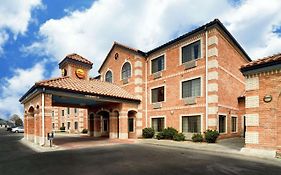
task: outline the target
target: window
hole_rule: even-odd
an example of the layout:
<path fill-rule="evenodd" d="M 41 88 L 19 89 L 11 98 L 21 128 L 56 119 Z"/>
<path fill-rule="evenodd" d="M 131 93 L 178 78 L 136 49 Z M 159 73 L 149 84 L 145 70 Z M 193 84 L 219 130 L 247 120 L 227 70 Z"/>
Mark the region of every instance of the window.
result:
<path fill-rule="evenodd" d="M 52 111 L 52 118 L 54 118 L 54 111 Z"/>
<path fill-rule="evenodd" d="M 62 127 L 64 127 L 64 123 L 62 123 Z"/>
<path fill-rule="evenodd" d="M 186 116 L 182 117 L 182 132 L 195 133 L 200 133 L 201 131 L 201 117 L 200 115 L 198 116 Z"/>
<path fill-rule="evenodd" d="M 231 124 L 232 128 L 231 131 L 233 132 L 237 132 L 237 117 L 232 117 L 231 120 Z"/>
<path fill-rule="evenodd" d="M 64 116 L 64 110 L 60 111 L 62 112 L 62 116 Z"/>
<path fill-rule="evenodd" d="M 52 128 L 55 129 L 55 123 L 52 123 Z"/>
<path fill-rule="evenodd" d="M 70 113 L 70 108 L 68 106 L 67 111 L 68 116 Z"/>
<path fill-rule="evenodd" d="M 108 82 L 112 83 L 112 72 L 111 71 L 107 71 L 105 75 L 105 81 Z"/>
<path fill-rule="evenodd" d="M 157 88 L 151 90 L 152 98 L 152 103 L 154 103 L 164 101 L 164 86 Z"/>
<path fill-rule="evenodd" d="M 152 60 L 151 63 L 152 69 L 151 67 L 152 73 L 154 73 L 164 70 L 164 55 L 163 55 L 161 56 L 160 56 Z"/>
<path fill-rule="evenodd" d="M 70 124 L 72 123 L 68 122 L 67 123 L 67 128 L 69 131 L 70 128 Z"/>
<path fill-rule="evenodd" d="M 219 115 L 219 133 L 225 133 L 226 131 L 226 116 L 222 115 Z"/>
<path fill-rule="evenodd" d="M 103 119 L 103 131 L 106 132 L 108 131 L 108 119 Z"/>
<path fill-rule="evenodd" d="M 195 60 L 201 57 L 201 52 L 200 41 L 200 40 L 193 43 L 188 45 L 181 48 L 182 59 L 182 63 L 189 62 L 187 61 Z"/>
<path fill-rule="evenodd" d="M 134 132 L 134 118 L 128 118 L 128 128 L 129 132 Z"/>
<path fill-rule="evenodd" d="M 129 62 L 127 62 L 123 65 L 122 70 L 122 80 L 127 79 L 130 77 L 131 77 L 131 66 Z"/>
<path fill-rule="evenodd" d="M 74 125 L 76 131 L 78 128 L 78 122 L 75 122 Z"/>
<path fill-rule="evenodd" d="M 182 82 L 182 98 L 193 97 L 201 96 L 201 78 L 197 78 L 195 79 Z"/>
<path fill-rule="evenodd" d="M 161 132 L 164 128 L 164 117 L 162 118 L 152 118 L 152 127 L 155 131 L 156 132 Z"/>
<path fill-rule="evenodd" d="M 78 113 L 78 109 L 76 108 L 74 108 L 75 115 L 76 114 Z"/>

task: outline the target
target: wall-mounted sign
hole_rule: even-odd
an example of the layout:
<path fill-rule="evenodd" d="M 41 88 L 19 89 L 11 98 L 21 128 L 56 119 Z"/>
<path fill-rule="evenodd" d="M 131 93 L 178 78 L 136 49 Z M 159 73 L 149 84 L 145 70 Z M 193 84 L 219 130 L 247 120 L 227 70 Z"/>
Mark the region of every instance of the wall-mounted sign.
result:
<path fill-rule="evenodd" d="M 67 76 L 67 70 L 65 69 L 61 69 L 61 75 L 63 76 Z"/>
<path fill-rule="evenodd" d="M 76 69 L 76 71 L 75 72 L 77 77 L 81 79 L 84 79 L 85 78 L 85 74 L 84 70 L 80 69 Z"/>
<path fill-rule="evenodd" d="M 263 99 L 264 102 L 268 103 L 272 101 L 272 96 L 270 95 L 265 95 Z"/>

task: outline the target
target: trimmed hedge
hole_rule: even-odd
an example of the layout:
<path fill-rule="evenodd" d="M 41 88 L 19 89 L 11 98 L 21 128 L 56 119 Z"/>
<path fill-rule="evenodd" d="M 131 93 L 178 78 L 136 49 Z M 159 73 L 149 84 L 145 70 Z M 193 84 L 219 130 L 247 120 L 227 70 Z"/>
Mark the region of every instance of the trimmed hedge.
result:
<path fill-rule="evenodd" d="M 153 138 L 155 133 L 154 129 L 152 128 L 145 128 L 142 130 L 142 134 L 143 138 Z"/>

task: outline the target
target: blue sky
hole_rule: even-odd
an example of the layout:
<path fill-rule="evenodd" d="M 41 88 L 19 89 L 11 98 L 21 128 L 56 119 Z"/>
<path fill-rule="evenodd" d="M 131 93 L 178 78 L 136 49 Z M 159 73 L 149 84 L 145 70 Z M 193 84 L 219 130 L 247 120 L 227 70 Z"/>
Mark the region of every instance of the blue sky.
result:
<path fill-rule="evenodd" d="M 195 1 L 187 0 L 145 0 L 141 1 L 121 0 L 100 0 L 96 1 L 90 0 L 31 0 L 27 1 L 17 0 L 1 0 L 0 6 L 0 29 L 0 118 L 6 118 L 15 113 L 22 115 L 22 106 L 18 101 L 19 97 L 25 92 L 37 81 L 55 76 L 59 76 L 58 63 L 67 54 L 75 52 L 91 60 L 94 64 L 91 76 L 97 75 L 97 70 L 112 45 L 114 40 L 145 51 L 149 50 L 212 20 L 216 17 L 220 19 L 252 58 L 255 59 L 279 52 L 281 43 L 281 2 L 277 0 L 262 1 L 258 0 L 199 0 Z"/>

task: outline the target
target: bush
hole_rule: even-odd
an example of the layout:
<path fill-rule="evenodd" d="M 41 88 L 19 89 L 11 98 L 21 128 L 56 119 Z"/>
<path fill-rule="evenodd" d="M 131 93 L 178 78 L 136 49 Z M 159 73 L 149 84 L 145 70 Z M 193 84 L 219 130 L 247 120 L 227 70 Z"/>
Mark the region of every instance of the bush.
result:
<path fill-rule="evenodd" d="M 61 132 L 65 132 L 65 127 L 63 126 L 61 127 L 60 128 Z"/>
<path fill-rule="evenodd" d="M 174 141 L 185 141 L 185 135 L 182 133 L 178 133 L 174 135 L 173 138 Z"/>
<path fill-rule="evenodd" d="M 205 133 L 205 138 L 206 142 L 211 143 L 215 143 L 219 135 L 219 132 L 215 130 L 207 130 Z"/>
<path fill-rule="evenodd" d="M 196 134 L 193 134 L 192 139 L 193 142 L 203 142 L 203 135 L 200 133 Z"/>
<path fill-rule="evenodd" d="M 145 128 L 142 130 L 142 134 L 143 138 L 152 138 L 154 136 L 155 132 L 153 128 Z"/>
<path fill-rule="evenodd" d="M 158 138 L 156 139 L 168 139 L 172 140 L 175 135 L 179 133 L 178 132 L 175 128 L 169 127 L 164 129 L 162 130 L 164 131 L 159 132 L 156 137 Z"/>
<path fill-rule="evenodd" d="M 84 128 L 81 133 L 86 134 L 88 133 L 88 129 L 86 129 Z"/>
<path fill-rule="evenodd" d="M 173 138 L 177 133 L 178 135 L 178 132 L 175 128 L 169 127 L 167 128 L 162 131 L 164 136 L 164 139 L 173 139 Z"/>

